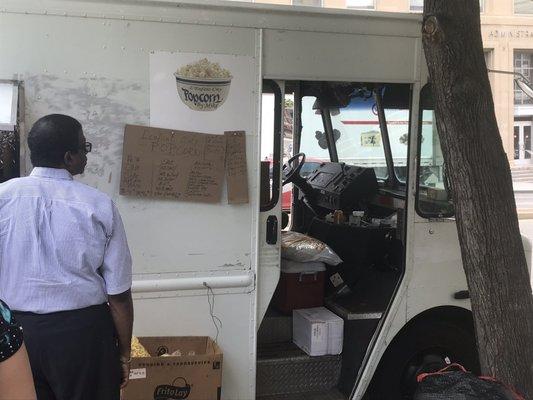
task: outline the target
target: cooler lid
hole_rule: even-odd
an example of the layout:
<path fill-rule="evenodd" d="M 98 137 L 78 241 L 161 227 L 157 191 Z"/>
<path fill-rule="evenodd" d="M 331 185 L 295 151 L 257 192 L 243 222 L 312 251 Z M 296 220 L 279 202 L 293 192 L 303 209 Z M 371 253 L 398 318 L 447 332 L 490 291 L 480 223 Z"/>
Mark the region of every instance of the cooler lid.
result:
<path fill-rule="evenodd" d="M 290 260 L 285 259 L 281 258 L 281 272 L 286 273 L 313 273 L 326 271 L 325 263 L 321 262 L 298 262 Z"/>

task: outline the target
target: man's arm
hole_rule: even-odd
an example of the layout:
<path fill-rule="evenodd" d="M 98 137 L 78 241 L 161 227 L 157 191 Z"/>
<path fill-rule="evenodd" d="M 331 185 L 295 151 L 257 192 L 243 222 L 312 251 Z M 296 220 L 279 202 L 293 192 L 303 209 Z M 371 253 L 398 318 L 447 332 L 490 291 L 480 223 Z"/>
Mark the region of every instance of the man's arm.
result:
<path fill-rule="evenodd" d="M 121 369 L 122 373 L 121 388 L 125 387 L 127 385 L 129 377 L 129 372 L 131 348 L 131 342 L 133 322 L 134 317 L 131 290 L 128 290 L 120 294 L 108 296 L 108 300 L 112 317 L 114 322 L 115 328 L 117 332 L 120 355 Z"/>
<path fill-rule="evenodd" d="M 132 276 L 132 260 L 127 242 L 125 230 L 119 212 L 115 205 L 111 201 L 112 213 L 112 226 L 108 236 L 103 262 L 100 271 L 105 282 L 109 305 L 111 313 L 118 336 L 122 376 L 121 388 L 125 387 L 128 381 L 129 375 L 129 367 L 131 340 L 133 320 L 133 306 L 131 294 Z"/>

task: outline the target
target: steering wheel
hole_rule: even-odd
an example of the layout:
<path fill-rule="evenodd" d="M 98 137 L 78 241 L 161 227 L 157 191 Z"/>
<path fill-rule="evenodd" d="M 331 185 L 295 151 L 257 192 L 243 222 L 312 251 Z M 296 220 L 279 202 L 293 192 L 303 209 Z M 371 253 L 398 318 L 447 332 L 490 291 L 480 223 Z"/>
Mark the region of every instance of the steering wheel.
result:
<path fill-rule="evenodd" d="M 283 180 L 282 184 L 285 185 L 293 182 L 296 178 L 300 176 L 299 174 L 302 167 L 305 162 L 306 158 L 305 154 L 301 152 L 295 155 L 288 160 L 283 166 L 282 175 L 283 173 Z"/>

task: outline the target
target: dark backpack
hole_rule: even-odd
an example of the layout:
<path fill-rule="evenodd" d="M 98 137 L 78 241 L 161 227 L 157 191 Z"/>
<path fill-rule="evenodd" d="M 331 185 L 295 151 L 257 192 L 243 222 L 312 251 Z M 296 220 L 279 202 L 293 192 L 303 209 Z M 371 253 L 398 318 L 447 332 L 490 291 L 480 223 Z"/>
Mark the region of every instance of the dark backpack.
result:
<path fill-rule="evenodd" d="M 459 364 L 452 364 L 437 372 L 420 374 L 417 378 L 419 384 L 413 400 L 520 400 L 525 400 L 522 396 L 518 395 L 515 391 L 494 379 L 490 377 L 478 377 L 467 371 Z"/>

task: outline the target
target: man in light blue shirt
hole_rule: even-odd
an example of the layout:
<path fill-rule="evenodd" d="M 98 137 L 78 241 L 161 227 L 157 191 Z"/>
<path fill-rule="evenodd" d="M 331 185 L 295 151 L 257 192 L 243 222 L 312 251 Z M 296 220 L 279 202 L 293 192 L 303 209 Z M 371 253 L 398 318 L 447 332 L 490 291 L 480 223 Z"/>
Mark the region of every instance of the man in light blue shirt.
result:
<path fill-rule="evenodd" d="M 133 309 L 131 296 L 132 264 L 124 229 L 118 210 L 111 199 L 104 193 L 74 180 L 72 176 L 83 173 L 92 145 L 86 141 L 81 126 L 77 120 L 66 115 L 54 114 L 39 119 L 28 134 L 28 143 L 34 168 L 29 177 L 13 179 L 0 185 L 0 296 L 12 309 L 23 328 L 39 400 L 119 400 L 120 386 L 126 386 L 129 373 L 130 347 L 133 318 Z"/>

